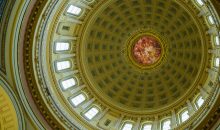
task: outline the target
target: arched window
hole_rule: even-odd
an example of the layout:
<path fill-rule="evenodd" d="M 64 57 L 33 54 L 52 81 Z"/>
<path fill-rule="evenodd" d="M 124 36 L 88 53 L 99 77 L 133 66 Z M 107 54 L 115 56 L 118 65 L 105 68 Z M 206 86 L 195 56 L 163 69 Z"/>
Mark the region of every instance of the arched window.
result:
<path fill-rule="evenodd" d="M 93 106 L 92 108 L 91 108 L 84 114 L 87 119 L 90 120 L 94 118 L 99 112 L 99 109 L 98 108 Z"/>
<path fill-rule="evenodd" d="M 78 16 L 81 12 L 82 10 L 82 9 L 74 5 L 70 5 L 67 10 L 67 13 Z"/>
<path fill-rule="evenodd" d="M 164 130 L 170 130 L 171 128 L 171 120 L 169 119 L 167 119 L 163 121 L 162 124 L 161 129 Z"/>
<path fill-rule="evenodd" d="M 146 123 L 145 125 L 144 123 L 142 130 L 152 130 L 152 124 L 148 123 Z"/>
<path fill-rule="evenodd" d="M 180 121 L 181 123 L 186 121 L 186 119 L 187 121 L 189 117 L 188 110 L 184 110 L 184 111 L 180 113 Z"/>
<path fill-rule="evenodd" d="M 56 69 L 59 71 L 67 69 L 71 67 L 71 65 L 70 61 L 60 61 L 56 62 Z"/>
<path fill-rule="evenodd" d="M 198 109 L 203 105 L 204 101 L 204 100 L 200 95 L 196 100 L 195 102 L 196 106 L 197 110 Z"/>
<path fill-rule="evenodd" d="M 70 99 L 73 105 L 76 107 L 80 104 L 86 100 L 86 98 L 84 94 L 80 94 Z"/>
<path fill-rule="evenodd" d="M 75 78 L 71 78 L 61 81 L 61 85 L 63 89 L 63 90 L 67 90 L 67 89 L 76 85 L 76 83 L 77 83 Z"/>
<path fill-rule="evenodd" d="M 132 130 L 133 126 L 133 124 L 131 123 L 125 123 L 122 128 L 121 130 Z"/>
<path fill-rule="evenodd" d="M 55 51 L 58 52 L 62 51 L 66 51 L 70 49 L 70 44 L 67 42 L 56 42 L 55 47 Z"/>

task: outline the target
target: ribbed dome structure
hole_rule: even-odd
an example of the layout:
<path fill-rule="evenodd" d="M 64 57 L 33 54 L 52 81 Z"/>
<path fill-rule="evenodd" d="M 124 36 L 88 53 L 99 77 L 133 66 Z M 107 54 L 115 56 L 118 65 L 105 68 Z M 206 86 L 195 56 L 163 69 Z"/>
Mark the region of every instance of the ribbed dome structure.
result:
<path fill-rule="evenodd" d="M 220 77 L 219 73 L 220 61 L 220 3 L 216 0 L 24 0 L 3 0 L 0 4 L 0 41 L 0 86 L 4 88 L 0 92 L 0 113 L 0 129 L 12 127 L 12 118 L 15 122 L 14 128 L 24 129 L 55 130 L 174 130 L 203 130 L 219 128 L 220 107 Z M 10 109 L 12 117 L 6 117 Z M 4 100 L 8 106 L 2 108 L 4 104 Z"/>
<path fill-rule="evenodd" d="M 195 18 L 196 14 L 185 2 L 180 2 L 165 0 L 133 0 L 131 1 L 123 0 L 105 2 L 92 12 L 92 14 L 89 18 L 84 32 L 82 33 L 83 39 L 79 46 L 80 59 L 81 70 L 86 75 L 84 76 L 92 90 L 96 93 L 97 97 L 116 107 L 132 110 L 153 110 L 160 109 L 166 106 L 173 104 L 182 98 L 189 95 L 196 86 L 203 84 L 206 77 L 204 67 L 207 67 L 207 54 L 208 46 L 204 34 L 204 28 L 201 28 L 202 24 L 200 19 Z M 135 35 L 144 35 L 144 33 L 153 35 L 161 39 L 164 51 L 162 55 L 164 59 L 160 61 L 159 66 L 154 66 L 149 69 L 141 67 L 134 66 L 127 56 L 133 50 L 129 49 L 130 40 L 134 39 Z"/>

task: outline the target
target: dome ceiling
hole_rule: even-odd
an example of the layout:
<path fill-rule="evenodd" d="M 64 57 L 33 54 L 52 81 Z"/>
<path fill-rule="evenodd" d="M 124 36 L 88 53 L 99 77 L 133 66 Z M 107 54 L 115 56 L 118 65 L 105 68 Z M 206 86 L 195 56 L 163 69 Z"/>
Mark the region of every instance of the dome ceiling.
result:
<path fill-rule="evenodd" d="M 207 64 L 207 57 L 205 57 L 208 48 L 204 43 L 205 39 L 201 36 L 201 31 L 198 26 L 200 21 L 198 19 L 194 19 L 195 14 L 190 14 L 186 3 L 164 0 L 134 0 L 130 1 L 124 0 L 119 0 L 117 1 L 109 1 L 104 3 L 93 12 L 91 12 L 92 16 L 90 17 L 83 33 L 83 41 L 78 48 L 80 56 L 78 59 L 80 64 L 79 65 L 81 70 L 85 75 L 83 76 L 91 89 L 91 91 L 95 92 L 97 97 L 115 107 L 135 111 L 140 110 L 142 111 L 160 109 L 170 105 L 189 94 L 189 90 L 194 88 L 198 85 L 204 83 L 200 80 L 205 77 L 204 72 L 204 68 Z M 130 53 L 133 53 L 134 45 L 131 46 L 129 50 L 129 45 L 139 41 L 132 38 L 140 34 L 139 38 L 145 37 L 149 34 L 156 37 L 161 41 L 164 59 L 159 61 L 160 66 L 153 66 L 147 69 L 133 65 L 132 61 L 128 59 Z M 151 65 L 145 65 L 142 65 L 148 67 Z M 135 60 L 135 56 L 133 56 L 133 60 Z"/>
<path fill-rule="evenodd" d="M 210 3 L 197 0 L 188 1 L 186 0 L 127 0 L 72 0 L 68 1 L 53 1 L 49 2 L 43 6 L 41 2 L 38 2 L 44 9 L 40 11 L 38 5 L 31 15 L 25 35 L 24 46 L 22 49 L 25 75 L 32 94 L 42 113 L 53 128 L 76 129 L 110 129 L 115 130 L 122 129 L 128 126 L 134 129 L 143 129 L 149 125 L 156 130 L 162 129 L 167 126 L 172 129 L 191 129 L 191 126 L 195 127 L 207 112 L 206 108 L 210 108 L 214 103 L 214 99 L 219 95 L 218 78 L 220 56 L 218 52 L 219 50 L 219 18 L 210 10 L 212 9 Z M 35 19 L 39 19 L 34 24 Z"/>

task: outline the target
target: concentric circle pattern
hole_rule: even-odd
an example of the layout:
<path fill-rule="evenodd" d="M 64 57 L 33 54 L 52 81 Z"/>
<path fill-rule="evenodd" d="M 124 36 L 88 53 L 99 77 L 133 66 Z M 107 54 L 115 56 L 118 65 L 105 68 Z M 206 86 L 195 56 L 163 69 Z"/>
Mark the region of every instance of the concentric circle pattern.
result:
<path fill-rule="evenodd" d="M 113 103 L 123 105 L 129 108 L 142 108 L 140 109 L 158 108 L 161 106 L 168 105 L 185 94 L 188 88 L 194 85 L 194 81 L 198 80 L 197 76 L 202 65 L 202 56 L 203 52 L 201 39 L 196 25 L 187 11 L 186 11 L 178 4 L 172 1 L 149 0 L 145 1 L 125 1 L 120 0 L 111 3 L 103 10 L 98 10 L 99 15 L 94 15 L 94 23 L 89 25 L 89 35 L 87 38 L 88 43 L 83 43 L 86 48 L 84 58 L 86 59 L 85 68 L 89 73 L 89 77 L 94 89 L 97 89 L 103 95 L 109 97 Z M 152 28 L 168 39 L 169 48 L 168 49 L 167 62 L 156 71 L 151 73 L 141 73 L 132 69 L 131 65 L 126 62 L 123 57 L 122 52 L 126 40 L 132 32 L 144 28 Z M 166 6 L 168 2 L 170 6 Z"/>
<path fill-rule="evenodd" d="M 83 65 L 82 71 L 85 71 L 85 77 L 90 87 L 100 99 L 104 100 L 117 107 L 123 107 L 124 109 L 135 110 L 146 110 L 159 109 L 165 106 L 172 104 L 183 96 L 187 94 L 187 90 L 199 84 L 200 78 L 197 76 L 204 71 L 204 64 L 203 55 L 206 50 L 199 32 L 198 25 L 192 15 L 188 13 L 187 8 L 174 1 L 166 0 L 134 0 L 130 1 L 124 0 L 108 1 L 97 9 L 87 25 L 83 42 L 80 47 L 85 50 L 80 52 L 82 56 L 80 60 Z M 159 67 L 155 68 L 155 71 L 136 71 L 123 55 L 127 39 L 135 32 L 140 29 L 153 30 L 160 36 L 167 38 L 167 48 L 166 61 Z"/>
<path fill-rule="evenodd" d="M 10 96 L 13 108 L 24 111 L 25 115 L 22 116 L 22 111 L 17 116 L 22 120 L 17 123 L 22 130 L 26 128 L 65 130 L 143 130 L 147 129 L 158 130 L 170 129 L 175 130 L 197 130 L 216 129 L 220 113 L 220 81 L 220 12 L 217 0 L 35 0 L 15 1 L 13 5 L 7 3 L 3 10 L 2 25 L 9 25 L 0 29 L 1 32 L 5 32 L 1 39 L 0 68 L 3 72 L 0 76 L 0 84 L 6 91 L 6 97 Z M 5 120 L 11 121 L 7 118 L 0 122 L 0 127 L 4 127 Z M 2 94 L 0 89 L 0 100 L 4 98 Z M 32 124 L 26 125 L 26 118 Z M 17 103 L 18 99 L 22 100 L 21 104 Z"/>

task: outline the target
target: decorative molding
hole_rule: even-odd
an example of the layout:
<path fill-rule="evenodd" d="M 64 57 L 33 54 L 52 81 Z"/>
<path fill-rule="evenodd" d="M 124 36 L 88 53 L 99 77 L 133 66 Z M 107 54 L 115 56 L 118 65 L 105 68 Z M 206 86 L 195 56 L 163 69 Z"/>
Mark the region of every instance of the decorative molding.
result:
<path fill-rule="evenodd" d="M 39 60 L 43 57 L 40 57 L 32 54 L 40 54 L 40 50 L 38 45 L 34 46 L 35 41 L 39 42 L 41 40 L 40 37 L 36 37 L 35 33 L 39 33 L 37 29 L 41 30 L 41 28 L 38 28 L 37 24 L 43 21 L 39 21 L 40 19 L 40 15 L 43 15 L 42 19 L 44 20 L 47 15 L 44 14 L 43 13 L 43 9 L 45 9 L 48 4 L 46 0 L 38 0 L 33 9 L 30 16 L 26 31 L 24 43 L 24 47 L 23 51 L 24 61 L 25 75 L 27 80 L 28 86 L 37 105 L 42 114 L 53 129 L 65 129 L 63 125 L 65 125 L 69 128 L 71 128 L 63 115 L 60 114 L 58 109 L 60 104 L 57 104 L 57 106 L 52 106 L 54 105 L 49 98 L 53 97 L 51 95 L 50 91 L 49 90 L 45 88 L 44 75 L 41 75 L 42 70 L 41 65 Z M 122 111 L 123 118 L 125 114 L 126 116 L 124 117 L 128 118 L 137 120 L 136 119 L 140 116 L 149 116 L 148 118 L 153 119 L 154 115 L 152 116 L 147 115 L 146 113 L 132 114 L 128 112 L 125 112 L 116 108 L 114 108 L 110 105 L 107 103 L 102 101 L 95 96 L 93 94 L 91 95 L 95 97 L 99 100 L 95 100 L 95 102 L 99 102 L 96 104 L 102 104 L 101 106 L 104 108 L 112 107 L 113 109 L 109 109 L 109 111 L 117 113 L 119 116 Z M 159 119 L 162 119 L 163 117 L 171 115 L 170 108 L 172 108 L 173 106 L 172 107 L 168 107 L 161 115 L 160 113 Z M 179 109 L 183 107 L 185 105 L 185 101 L 188 100 L 188 99 L 183 99 L 181 103 L 175 106 L 174 107 L 175 109 Z M 194 90 L 190 90 L 193 92 L 188 95 L 190 95 L 189 99 L 191 98 L 193 98 L 194 94 L 198 92 L 195 86 Z M 206 42 L 210 40 L 207 35 L 203 35 L 205 40 L 204 41 Z M 89 18 L 91 14 L 87 14 L 88 18 Z M 54 29 L 52 33 L 53 33 L 57 30 Z M 55 1 L 53 1 L 48 5 L 50 5 Z M 36 47 L 36 51 L 32 49 Z M 64 99 L 63 95 L 61 99 Z M 212 56 L 208 56 L 206 57 L 210 57 Z M 204 22 L 203 20 L 200 21 Z M 54 87 L 58 88 L 57 86 Z M 194 117 L 193 119 L 190 120 L 194 120 Z M 187 4 L 189 3 L 184 3 Z M 56 26 L 55 24 L 54 27 Z M 46 96 L 44 97 L 41 96 Z"/>
<path fill-rule="evenodd" d="M 42 14 L 43 13 L 43 9 L 48 5 L 48 1 L 46 0 L 37 0 L 33 8 L 27 24 L 27 26 L 25 34 L 24 46 L 23 51 L 24 61 L 25 74 L 29 89 L 32 94 L 34 100 L 39 110 L 44 117 L 45 119 L 51 127 L 53 129 L 61 130 L 65 129 L 64 127 L 57 118 L 54 117 L 54 113 L 53 115 L 52 112 L 48 107 L 41 96 L 40 92 L 38 89 L 41 87 L 38 87 L 35 77 L 36 78 L 34 74 L 34 70 L 33 61 L 34 63 L 37 59 L 34 58 L 32 54 L 32 51 L 33 43 L 35 39 L 35 33 L 38 22 L 38 20 Z M 49 1 L 49 3 L 52 3 L 56 1 L 54 0 L 53 1 Z M 34 59 L 35 61 L 32 60 Z"/>

